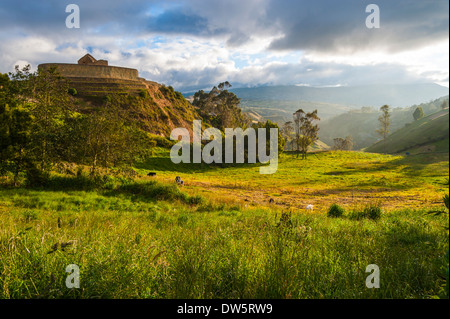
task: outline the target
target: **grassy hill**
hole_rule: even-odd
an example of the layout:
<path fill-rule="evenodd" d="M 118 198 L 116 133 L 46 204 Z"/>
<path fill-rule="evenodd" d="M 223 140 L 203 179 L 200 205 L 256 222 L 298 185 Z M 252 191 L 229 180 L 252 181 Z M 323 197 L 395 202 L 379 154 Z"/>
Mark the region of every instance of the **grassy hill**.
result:
<path fill-rule="evenodd" d="M 448 159 L 418 155 L 417 161 L 408 157 L 352 152 L 329 152 L 312 155 L 306 161 L 287 155 L 281 155 L 278 172 L 272 176 L 260 175 L 257 165 L 223 167 L 206 165 L 174 165 L 165 152 L 160 152 L 150 161 L 139 166 L 140 177 L 135 180 L 107 176 L 102 182 L 92 183 L 84 176 L 54 176 L 46 189 L 0 188 L 0 298 L 106 298 L 123 299 L 144 298 L 269 299 L 273 298 L 324 299 L 390 299 L 431 298 L 442 295 L 445 284 L 445 253 L 448 249 L 448 215 L 426 214 L 430 210 L 444 210 L 441 197 L 449 191 L 444 179 L 448 177 Z M 381 272 L 381 289 L 366 289 L 365 282 L 368 275 L 365 270 L 369 264 L 379 265 Z M 67 264 L 77 264 L 80 269 L 80 289 L 68 289 L 65 285 Z M 333 202 L 345 208 L 344 216 L 332 218 L 327 217 L 327 210 Z M 369 203 L 380 209 L 379 218 L 375 220 L 360 214 Z M 174 176 L 182 176 L 186 186 L 179 188 L 174 182 Z M 157 171 L 156 177 L 146 177 L 147 170 Z M 314 211 L 305 211 L 305 204 L 314 204 Z M 269 198 L 275 198 L 275 203 L 269 204 Z"/>
<path fill-rule="evenodd" d="M 182 127 L 188 129 L 192 136 L 192 126 L 193 120 L 201 118 L 194 106 L 185 99 L 182 94 L 169 87 L 154 82 L 146 81 L 141 84 L 145 87 L 138 92 L 128 91 L 126 86 L 122 87 L 124 92 L 121 95 L 124 100 L 124 106 L 133 114 L 133 118 L 137 121 L 142 129 L 147 132 L 159 136 L 169 138 L 171 131 L 175 128 Z M 81 94 L 76 96 L 78 101 L 78 108 L 87 111 L 99 104 L 104 102 L 108 95 L 108 91 L 102 91 L 97 94 L 89 94 L 91 95 Z"/>
<path fill-rule="evenodd" d="M 362 108 L 358 110 L 352 110 L 348 112 L 326 120 L 319 122 L 320 129 L 319 138 L 329 145 L 333 145 L 333 139 L 339 137 L 352 136 L 354 143 L 354 149 L 362 149 L 371 146 L 379 140 L 380 136 L 376 131 L 379 127 L 378 118 L 381 114 L 378 109 L 370 108 Z M 406 108 L 393 108 L 391 111 L 391 124 L 390 131 L 394 132 L 404 127 L 408 124 L 414 122 L 413 113 L 418 106 L 422 107 L 426 115 L 432 114 L 441 110 L 441 105 L 443 101 L 448 100 L 448 95 L 429 102 L 411 106 Z"/>
<path fill-rule="evenodd" d="M 367 152 L 390 153 L 414 152 L 414 153 L 439 151 L 444 152 L 448 152 L 449 128 L 449 109 L 444 109 L 412 123 L 411 123 L 389 135 L 386 140 L 380 141 L 371 146 L 366 149 Z"/>

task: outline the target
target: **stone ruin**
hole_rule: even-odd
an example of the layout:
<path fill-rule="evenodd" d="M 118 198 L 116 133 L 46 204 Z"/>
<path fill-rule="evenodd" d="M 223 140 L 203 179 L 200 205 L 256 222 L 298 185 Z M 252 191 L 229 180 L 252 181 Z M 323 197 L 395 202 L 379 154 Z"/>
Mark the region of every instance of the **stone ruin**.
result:
<path fill-rule="evenodd" d="M 107 60 L 97 60 L 91 54 L 87 54 L 78 60 L 77 64 L 61 63 L 45 63 L 38 66 L 39 69 L 47 69 L 55 67 L 60 74 L 68 80 L 70 87 L 76 89 L 79 95 L 90 96 L 104 96 L 110 94 L 137 94 L 141 91 L 147 89 L 147 84 L 154 83 L 139 77 L 138 70 L 134 69 L 114 66 L 109 66 Z"/>

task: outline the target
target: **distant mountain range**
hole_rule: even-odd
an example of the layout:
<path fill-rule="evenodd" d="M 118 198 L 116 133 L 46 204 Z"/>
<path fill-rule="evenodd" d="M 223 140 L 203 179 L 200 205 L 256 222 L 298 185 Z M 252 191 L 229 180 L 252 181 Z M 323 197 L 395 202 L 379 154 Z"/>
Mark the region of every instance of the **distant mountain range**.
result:
<path fill-rule="evenodd" d="M 345 113 L 353 109 L 359 109 L 363 107 L 371 107 L 377 110 L 384 104 L 388 104 L 391 108 L 404 107 L 431 101 L 449 94 L 449 89 L 434 83 L 420 83 L 422 84 L 388 85 L 372 85 L 345 87 L 318 87 L 296 86 L 270 86 L 250 88 L 231 88 L 230 91 L 234 92 L 241 100 L 242 111 L 253 114 L 253 118 L 261 117 L 277 123 L 281 125 L 287 121 L 291 121 L 293 113 L 300 108 L 306 111 L 317 109 L 321 119 L 325 120 Z M 194 92 L 182 94 L 187 98 L 192 96 Z"/>
<path fill-rule="evenodd" d="M 287 86 L 256 87 L 254 88 L 235 88 L 229 89 L 245 102 L 252 101 L 301 101 L 318 102 L 336 104 L 354 108 L 359 108 L 365 106 L 380 107 L 385 104 L 395 107 L 406 107 L 411 105 L 430 101 L 449 94 L 449 89 L 434 83 L 424 83 L 420 84 L 390 85 L 372 85 L 345 87 L 325 87 Z"/>

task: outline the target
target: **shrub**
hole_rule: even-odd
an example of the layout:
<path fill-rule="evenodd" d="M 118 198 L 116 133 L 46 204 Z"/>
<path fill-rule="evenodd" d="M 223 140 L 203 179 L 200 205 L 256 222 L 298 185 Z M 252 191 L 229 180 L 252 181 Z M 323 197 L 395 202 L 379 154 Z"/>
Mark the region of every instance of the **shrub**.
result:
<path fill-rule="evenodd" d="M 202 196 L 198 195 L 194 195 L 196 196 L 190 196 L 188 199 L 188 203 L 192 205 L 199 205 L 205 202 L 205 200 Z"/>
<path fill-rule="evenodd" d="M 364 209 L 364 213 L 365 217 L 374 220 L 378 220 L 380 217 L 381 219 L 381 209 L 380 205 L 370 205 Z"/>
<path fill-rule="evenodd" d="M 328 211 L 327 216 L 330 217 L 341 217 L 344 213 L 345 212 L 343 208 L 336 204 L 332 204 L 334 205 L 331 205 Z"/>
<path fill-rule="evenodd" d="M 354 211 L 349 215 L 349 219 L 358 220 L 365 218 L 375 220 L 377 220 L 381 218 L 381 211 L 382 213 L 381 206 L 378 204 L 372 204 L 368 206 L 367 206 L 361 211 Z"/>
<path fill-rule="evenodd" d="M 69 88 L 68 91 L 69 94 L 73 96 L 76 96 L 77 94 L 77 90 L 74 88 Z"/>
<path fill-rule="evenodd" d="M 144 89 L 140 89 L 138 94 L 139 94 L 140 97 L 143 98 L 149 97 L 148 91 Z"/>
<path fill-rule="evenodd" d="M 49 177 L 49 173 L 41 170 L 36 167 L 37 166 L 31 165 L 26 169 L 26 185 L 29 187 L 39 187 L 44 186 L 48 183 Z"/>

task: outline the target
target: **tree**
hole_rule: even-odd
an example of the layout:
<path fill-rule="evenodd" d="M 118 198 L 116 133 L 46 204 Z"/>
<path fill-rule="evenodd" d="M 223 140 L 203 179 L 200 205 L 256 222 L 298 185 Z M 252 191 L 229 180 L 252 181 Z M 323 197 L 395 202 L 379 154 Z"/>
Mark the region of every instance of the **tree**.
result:
<path fill-rule="evenodd" d="M 40 69 L 34 73 L 30 73 L 30 66 L 28 65 L 20 70 L 17 65 L 14 73 L 10 73 L 12 88 L 11 94 L 18 99 L 20 104 L 26 107 L 32 118 L 30 125 L 33 133 L 29 151 L 33 154 L 33 159 L 40 170 L 46 173 L 50 168 L 50 164 L 61 160 L 60 155 L 67 146 L 60 136 L 61 131 L 65 124 L 65 119 L 70 116 L 71 111 L 69 102 L 68 83 L 58 72 L 56 68 L 44 69 Z"/>
<path fill-rule="evenodd" d="M 8 171 L 12 173 L 14 177 L 14 185 L 17 186 L 19 174 L 29 168 L 32 164 L 31 155 L 29 151 L 31 144 L 31 139 L 32 133 L 31 126 L 32 118 L 27 104 L 24 104 L 16 94 L 14 85 L 7 74 L 0 74 L 0 173 L 3 174 Z"/>
<path fill-rule="evenodd" d="M 91 174 L 95 174 L 99 166 L 105 167 L 114 166 L 118 166 L 125 163 L 131 165 L 134 158 L 146 150 L 149 146 L 150 141 L 146 138 L 145 134 L 137 128 L 129 118 L 129 114 L 124 107 L 126 101 L 122 101 L 120 97 L 112 97 L 109 101 L 98 107 L 92 113 L 73 117 L 69 125 L 67 125 L 66 137 L 71 139 L 71 154 L 72 160 L 79 162 L 85 162 L 91 166 Z"/>
<path fill-rule="evenodd" d="M 388 105 L 383 105 L 380 109 L 382 113 L 378 119 L 378 120 L 380 124 L 380 128 L 376 131 L 382 136 L 384 140 L 389 133 L 389 128 L 391 123 L 390 118 L 390 109 Z"/>
<path fill-rule="evenodd" d="M 291 150 L 295 149 L 294 148 L 293 145 L 295 142 L 295 138 L 294 127 L 291 125 L 294 124 L 290 121 L 286 122 L 286 124 L 285 122 L 280 131 L 285 140 L 286 149 L 288 150 L 289 149 L 289 145 L 291 145 Z"/>
<path fill-rule="evenodd" d="M 421 106 L 417 107 L 413 114 L 413 116 L 416 121 L 424 117 L 425 115 L 423 110 Z"/>
<path fill-rule="evenodd" d="M 444 100 L 441 105 L 441 109 L 445 109 L 449 107 L 449 100 Z"/>
<path fill-rule="evenodd" d="M 297 146 L 297 158 L 300 151 L 302 154 L 302 159 L 306 159 L 308 147 L 318 140 L 318 135 L 319 129 L 318 124 L 314 124 L 321 119 L 317 115 L 317 110 L 311 112 L 305 113 L 301 108 L 293 114 L 294 118 L 295 128 L 295 135 Z"/>
<path fill-rule="evenodd" d="M 275 128 L 279 129 L 278 124 L 274 123 L 269 120 L 268 120 L 264 123 L 260 122 L 252 125 L 252 128 L 255 129 L 257 138 L 256 139 L 258 142 L 258 128 L 265 128 L 266 130 L 266 151 L 270 153 L 270 130 L 271 128 Z M 278 139 L 277 143 L 278 147 L 278 152 L 279 154 L 283 152 L 284 151 L 285 141 L 284 137 L 282 135 L 280 130 L 278 130 Z"/>
<path fill-rule="evenodd" d="M 227 128 L 238 128 L 236 127 L 247 128 L 250 124 L 250 119 L 244 114 L 239 106 L 240 104 L 240 99 L 233 93 L 227 90 L 232 86 L 228 81 L 219 84 L 218 87 L 214 86 L 212 90 L 208 93 L 205 93 L 202 89 L 194 94 L 194 98 L 193 105 L 199 108 L 199 112 L 204 120 L 220 130 L 223 131 Z"/>
<path fill-rule="evenodd" d="M 347 136 L 344 140 L 344 138 L 335 138 L 334 141 L 334 145 L 333 149 L 336 150 L 351 150 L 353 147 L 353 140 L 351 136 Z"/>

